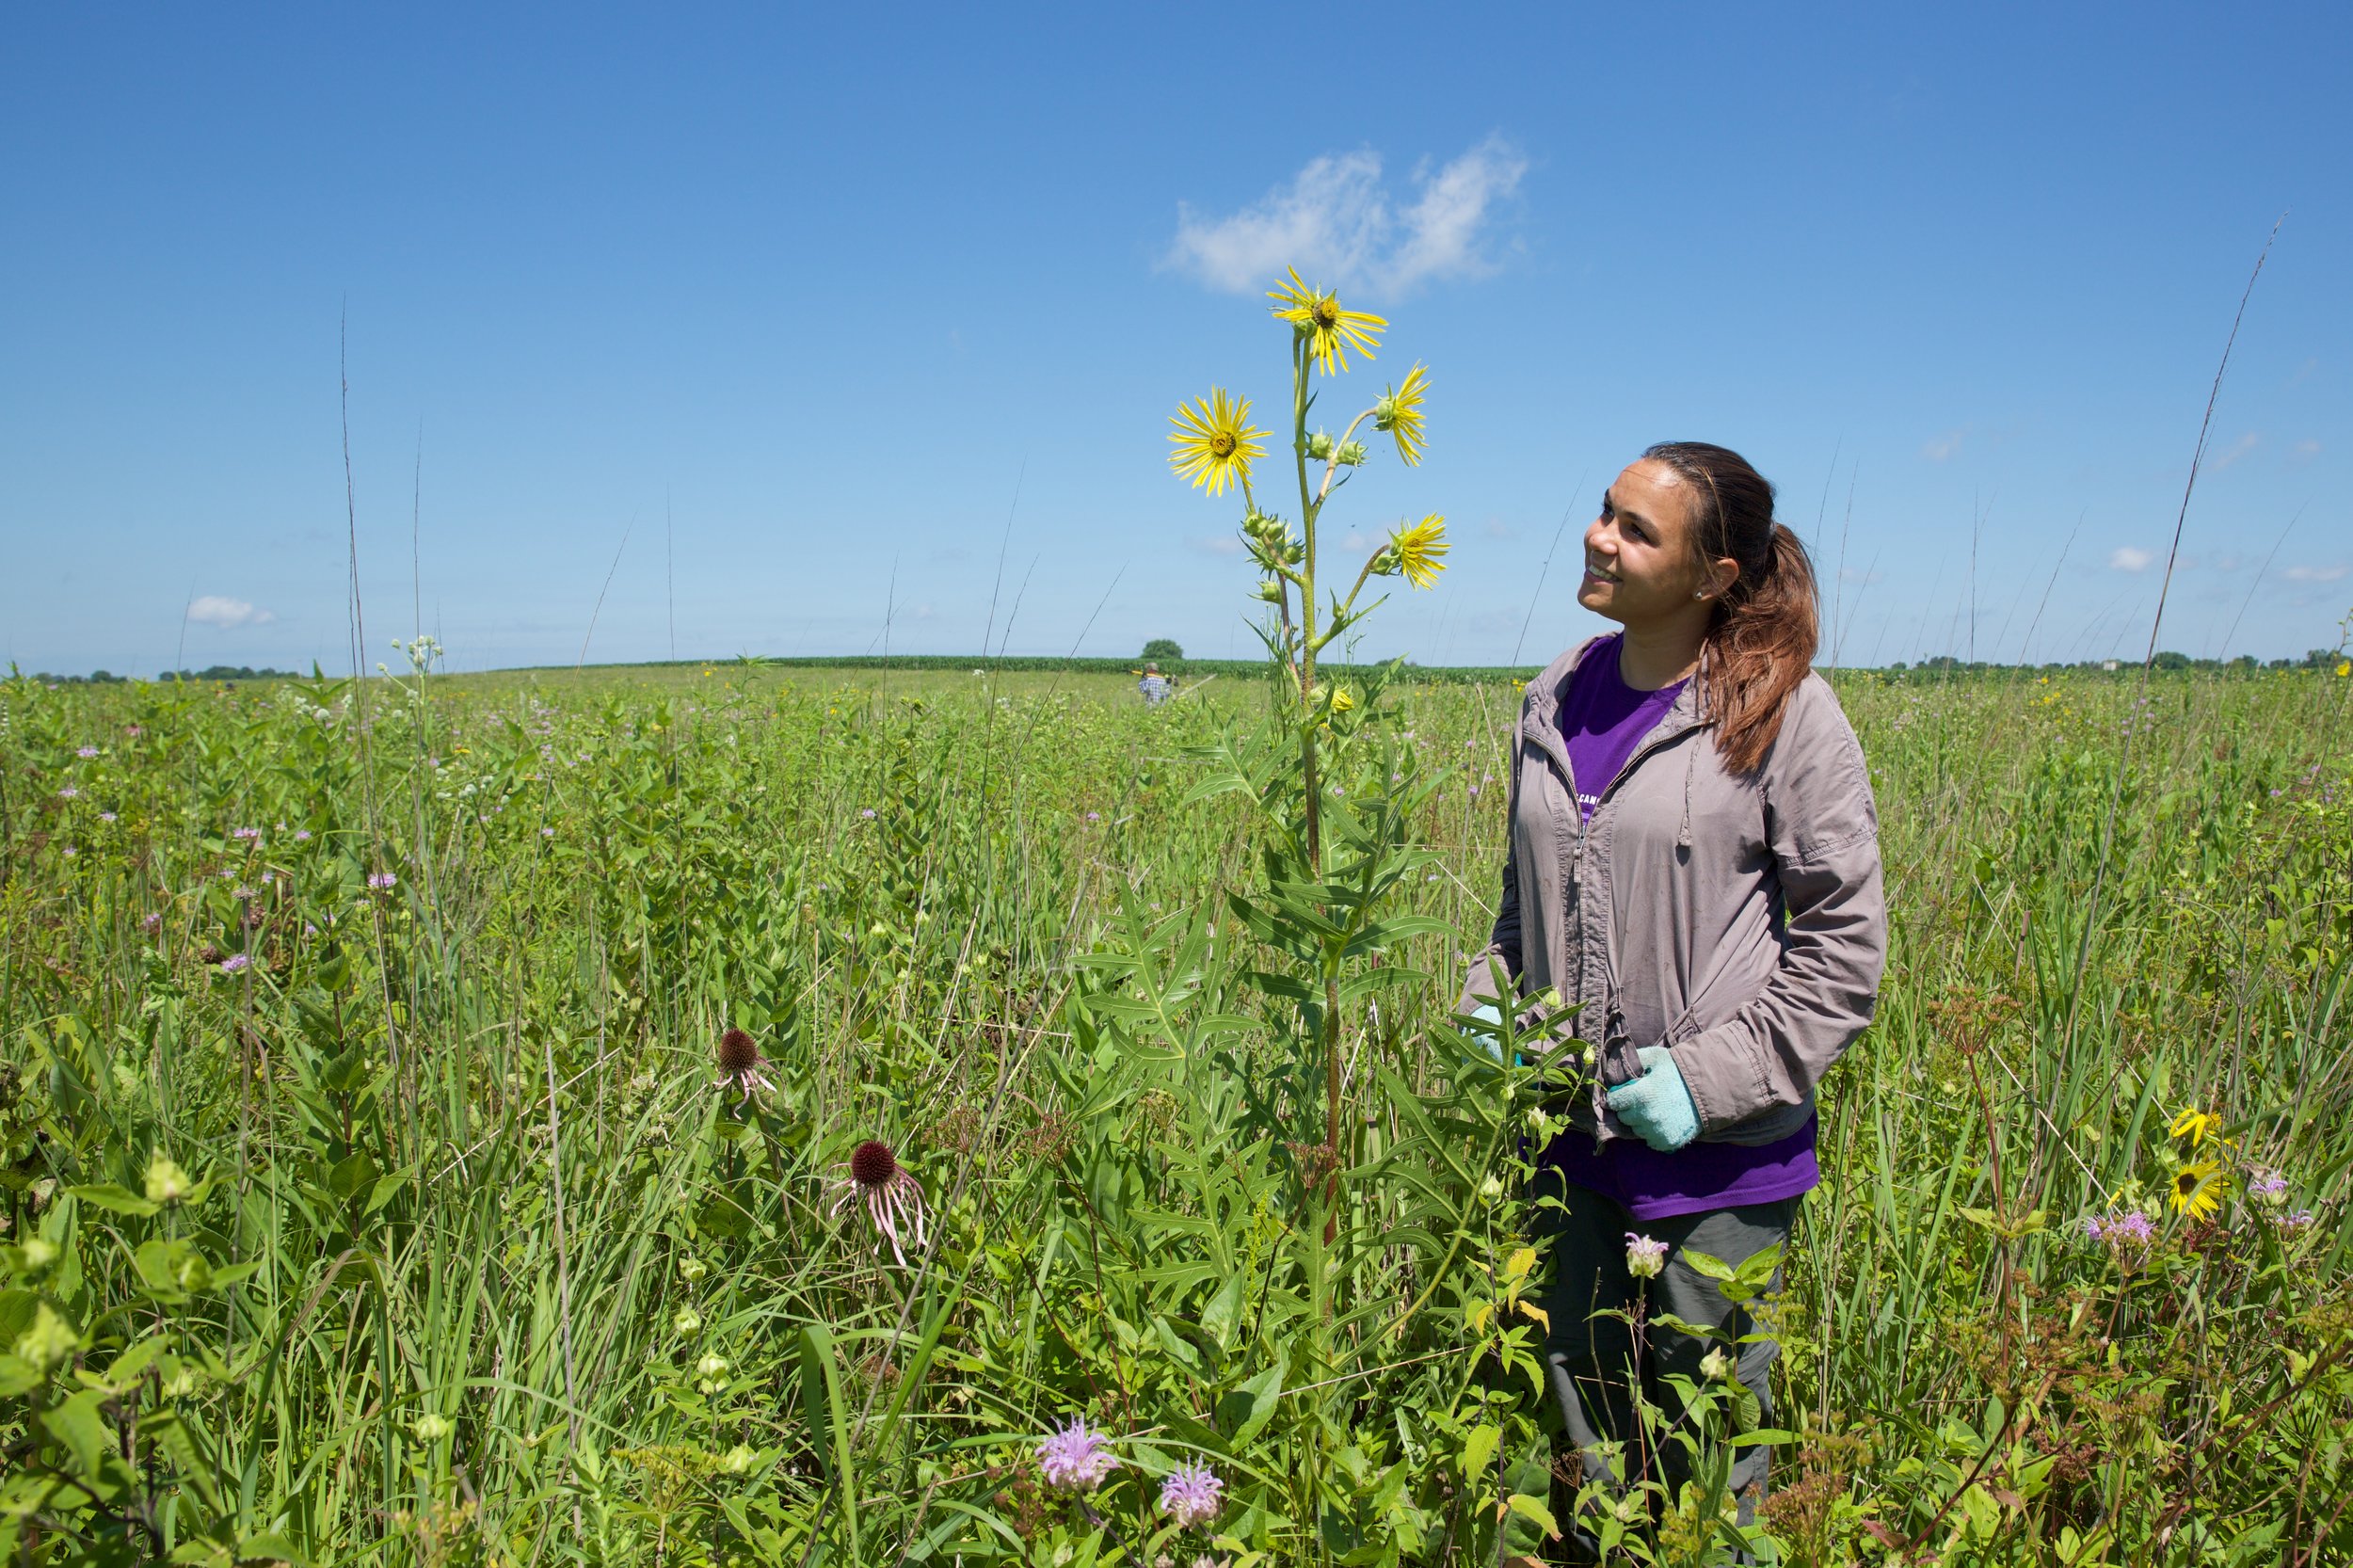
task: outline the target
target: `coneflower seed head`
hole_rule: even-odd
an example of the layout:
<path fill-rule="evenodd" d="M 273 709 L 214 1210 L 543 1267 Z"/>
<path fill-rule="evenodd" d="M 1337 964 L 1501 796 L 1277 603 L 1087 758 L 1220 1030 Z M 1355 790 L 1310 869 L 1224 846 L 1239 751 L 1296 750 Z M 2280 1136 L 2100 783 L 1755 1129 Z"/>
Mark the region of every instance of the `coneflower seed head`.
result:
<path fill-rule="evenodd" d="M 878 1140 L 868 1140 L 858 1144 L 852 1153 L 849 1163 L 852 1178 L 861 1188 L 877 1188 L 890 1181 L 898 1171 L 898 1162 L 890 1144 Z"/>
<path fill-rule="evenodd" d="M 729 1028 L 721 1036 L 717 1049 L 718 1065 L 725 1071 L 731 1074 L 743 1073 L 754 1067 L 760 1061 L 757 1043 L 751 1034 L 740 1028 Z"/>

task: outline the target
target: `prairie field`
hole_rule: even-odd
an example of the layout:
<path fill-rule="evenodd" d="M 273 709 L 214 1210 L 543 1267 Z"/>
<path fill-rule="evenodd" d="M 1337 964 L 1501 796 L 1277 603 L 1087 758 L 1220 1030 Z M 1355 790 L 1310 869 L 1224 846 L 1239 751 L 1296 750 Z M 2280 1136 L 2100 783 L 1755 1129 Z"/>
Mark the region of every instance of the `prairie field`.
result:
<path fill-rule="evenodd" d="M 70 688 L 0 682 L 0 1545 L 21 1562 L 1401 1564 L 1558 1555 L 1572 1525 L 1608 1536 L 1616 1561 L 2084 1563 L 2353 1561 L 2353 681 L 2330 671 L 1833 677 L 1871 760 L 1894 942 L 1876 1022 L 1824 1086 L 1817 1190 L 1760 1317 L 1782 1349 L 1770 1419 L 1704 1392 L 1659 1418 L 1658 1442 L 1774 1445 L 1773 1495 L 1746 1532 L 1715 1496 L 1612 1500 L 1549 1470 L 1534 1373 L 1543 1267 L 1521 1197 L 1538 1074 L 1495 1062 L 1450 1010 L 1497 898 L 1513 686 L 1369 679 L 1324 787 L 1346 854 L 1305 891 L 1285 880 L 1248 736 L 1266 714 L 1263 682 L 1226 675 L 1147 711 L 1128 677 L 714 668 Z M 1326 1020 L 1282 958 L 1324 936 L 1337 964 L 1338 1125 L 1311 1033 Z M 1060 1484 L 1039 1451 L 1076 1418 L 1104 1435 L 1088 1485 Z M 1208 1509 L 1169 1501 L 1177 1468 L 1215 1478 Z"/>

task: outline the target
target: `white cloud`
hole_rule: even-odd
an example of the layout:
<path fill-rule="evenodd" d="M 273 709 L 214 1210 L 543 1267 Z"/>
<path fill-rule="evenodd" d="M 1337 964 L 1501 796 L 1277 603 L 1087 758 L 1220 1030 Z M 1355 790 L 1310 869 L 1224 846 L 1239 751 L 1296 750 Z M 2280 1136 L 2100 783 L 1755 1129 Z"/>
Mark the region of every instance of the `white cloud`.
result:
<path fill-rule="evenodd" d="M 1929 439 L 1921 448 L 1921 455 L 1930 461 L 1943 462 L 1957 455 L 1961 448 L 1964 432 L 1959 428 Z"/>
<path fill-rule="evenodd" d="M 1384 180 L 1381 155 L 1369 150 L 1313 159 L 1290 181 L 1241 211 L 1218 218 L 1179 202 L 1177 232 L 1162 265 L 1190 273 L 1211 287 L 1240 294 L 1263 289 L 1293 265 L 1310 281 L 1395 297 L 1429 280 L 1485 275 L 1496 267 L 1480 245 L 1495 206 L 1514 193 L 1529 166 L 1526 156 L 1501 136 L 1492 136 L 1433 172 L 1426 159 L 1410 175 L 1417 193 L 1409 204 L 1396 205 Z"/>
<path fill-rule="evenodd" d="M 247 600 L 217 595 L 204 595 L 194 599 L 187 607 L 186 618 L 191 621 L 226 630 L 267 624 L 276 618 L 272 612 L 258 607 Z"/>
<path fill-rule="evenodd" d="M 2259 445 L 2260 438 L 2255 432 L 2248 432 L 2240 437 L 2229 449 L 2214 460 L 2213 467 L 2217 471 L 2230 467 Z"/>
<path fill-rule="evenodd" d="M 2111 569 L 2128 572 L 2138 572 L 2146 569 L 2153 561 L 2153 555 L 2146 551 L 2132 547 L 2118 547 L 2110 555 L 2108 565 Z"/>
<path fill-rule="evenodd" d="M 2299 462 L 2309 461 L 2318 456 L 2321 450 L 2321 444 L 2318 440 L 2307 439 L 2297 441 L 2291 449 L 2291 455 L 2294 459 Z"/>
<path fill-rule="evenodd" d="M 2287 581 L 2318 584 L 2334 582 L 2346 577 L 2349 567 L 2341 563 L 2325 566 L 2297 565 L 2285 568 L 2281 574 Z"/>

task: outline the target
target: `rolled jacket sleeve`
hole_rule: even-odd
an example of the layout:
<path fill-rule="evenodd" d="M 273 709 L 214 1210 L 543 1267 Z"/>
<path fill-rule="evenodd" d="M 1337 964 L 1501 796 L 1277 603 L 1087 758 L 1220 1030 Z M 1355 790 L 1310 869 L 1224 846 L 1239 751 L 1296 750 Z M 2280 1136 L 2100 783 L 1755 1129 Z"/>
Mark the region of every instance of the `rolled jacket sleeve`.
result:
<path fill-rule="evenodd" d="M 1870 1023 L 1885 962 L 1887 923 L 1876 810 L 1862 750 L 1842 712 L 1825 692 L 1821 701 L 1793 702 L 1765 770 L 1768 835 L 1785 914 L 1778 963 L 1764 987 L 1731 1016 L 1672 1046 L 1673 1057 L 1699 1111 L 1703 1135 L 1737 1126 L 1765 1112 L 1803 1104 L 1830 1067 Z"/>

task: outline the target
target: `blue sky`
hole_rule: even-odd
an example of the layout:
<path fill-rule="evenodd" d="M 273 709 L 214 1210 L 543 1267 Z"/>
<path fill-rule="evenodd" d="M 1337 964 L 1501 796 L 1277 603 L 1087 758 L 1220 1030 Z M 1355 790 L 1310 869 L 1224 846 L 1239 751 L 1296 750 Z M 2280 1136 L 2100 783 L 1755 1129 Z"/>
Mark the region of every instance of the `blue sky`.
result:
<path fill-rule="evenodd" d="M 1541 658 L 1594 628 L 1571 599 L 1577 535 L 1608 477 L 1649 440 L 1696 437 L 1739 447 L 1783 487 L 1783 516 L 1815 545 L 1842 661 L 2137 655 L 2144 644 L 2199 419 L 2241 288 L 2275 217 L 2290 214 L 2246 315 L 2167 610 L 2165 647 L 2269 657 L 2330 644 L 2353 596 L 2353 26 L 2340 7 L 1357 8 L 1342 13 L 1191 8 L 12 8 L 0 22 L 0 657 L 56 672 L 231 663 L 350 667 L 337 333 L 347 317 L 351 455 L 371 664 L 422 618 L 461 667 L 649 658 L 882 651 L 974 651 L 990 623 L 1012 652 L 1128 654 L 1158 634 L 1210 656 L 1252 650 L 1234 512 L 1168 475 L 1166 415 L 1213 384 L 1278 398 L 1286 344 L 1259 297 L 1284 258 L 1393 320 L 1378 361 L 1334 395 L 1365 400 L 1418 359 L 1433 376 L 1429 458 L 1415 472 L 1377 458 L 1329 514 L 1335 538 L 1442 510 L 1457 540 L 1449 572 L 1371 622 L 1365 650 L 1442 664 Z"/>

